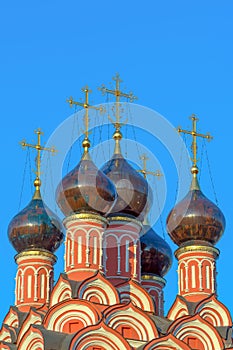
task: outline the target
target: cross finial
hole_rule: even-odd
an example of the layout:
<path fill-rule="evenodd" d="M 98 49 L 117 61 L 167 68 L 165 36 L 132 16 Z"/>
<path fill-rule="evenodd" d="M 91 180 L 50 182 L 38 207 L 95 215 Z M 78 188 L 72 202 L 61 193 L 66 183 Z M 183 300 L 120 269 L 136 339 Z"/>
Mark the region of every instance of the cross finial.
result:
<path fill-rule="evenodd" d="M 80 106 L 84 108 L 85 110 L 85 115 L 84 119 L 85 131 L 84 129 L 85 138 L 83 142 L 83 147 L 86 153 L 88 152 L 88 148 L 90 147 L 90 142 L 88 138 L 89 134 L 90 134 L 89 127 L 89 111 L 90 107 L 92 109 L 98 110 L 101 112 L 103 111 L 103 107 L 96 107 L 89 104 L 89 93 L 93 92 L 87 86 L 83 88 L 82 89 L 82 90 L 85 94 L 85 100 L 84 102 L 80 102 L 74 101 L 72 97 L 70 97 L 67 101 L 70 105 L 71 108 L 74 105 Z"/>
<path fill-rule="evenodd" d="M 120 88 L 120 84 L 122 81 L 120 77 L 119 73 L 116 73 L 115 77 L 111 78 L 115 81 L 115 89 L 109 89 L 104 85 L 103 85 L 99 88 L 98 89 L 104 94 L 108 93 L 113 95 L 116 97 L 115 112 L 116 120 L 114 121 L 109 117 L 110 121 L 111 121 L 115 128 L 115 132 L 113 136 L 113 137 L 115 141 L 115 149 L 114 153 L 117 154 L 121 154 L 120 143 L 122 136 L 120 129 L 122 125 L 121 121 L 119 120 L 121 119 L 120 112 L 120 98 L 123 97 L 128 98 L 130 102 L 132 102 L 137 99 L 136 95 L 135 97 L 132 92 L 128 93 L 122 92 Z"/>
<path fill-rule="evenodd" d="M 209 134 L 202 134 L 197 132 L 197 123 L 198 119 L 195 114 L 193 114 L 189 117 L 192 121 L 192 130 L 190 131 L 181 129 L 180 127 L 177 129 L 179 133 L 181 133 L 188 134 L 192 136 L 192 144 L 191 148 L 193 156 L 191 159 L 193 163 L 192 169 L 191 172 L 194 173 L 195 171 L 196 175 L 198 173 L 197 162 L 198 162 L 197 155 L 197 137 L 205 138 L 206 139 L 211 140 L 214 138 Z"/>
<path fill-rule="evenodd" d="M 43 147 L 41 144 L 41 135 L 43 135 L 43 133 L 41 129 L 39 128 L 34 131 L 37 136 L 37 144 L 30 144 L 25 142 L 27 141 L 21 141 L 20 143 L 23 148 L 25 148 L 27 147 L 35 149 L 37 151 L 36 164 L 36 169 L 35 174 L 36 172 L 36 178 L 34 182 L 34 186 L 36 187 L 36 192 L 38 192 L 40 188 L 41 184 L 41 179 L 40 181 L 41 173 L 41 151 L 48 151 L 52 153 L 53 153 L 57 152 L 55 148 L 51 147 L 53 148 Z"/>
<path fill-rule="evenodd" d="M 146 180 L 147 175 L 150 175 L 155 176 L 159 178 L 164 175 L 158 170 L 155 172 L 154 172 L 147 170 L 147 161 L 150 159 L 145 155 L 147 154 L 143 154 L 140 158 L 142 161 L 143 165 L 141 170 L 138 170 L 138 172 L 143 174 L 143 175 Z"/>
<path fill-rule="evenodd" d="M 134 93 L 131 92 L 127 93 L 121 91 L 120 87 L 120 83 L 123 82 L 120 78 L 120 77 L 119 73 L 115 73 L 117 74 L 112 78 L 115 82 L 115 89 L 109 89 L 104 85 L 103 85 L 99 88 L 98 88 L 103 94 L 108 93 L 109 93 L 115 96 L 116 98 L 116 121 L 114 122 L 113 123 L 116 129 L 120 130 L 121 125 L 120 120 L 120 111 L 119 107 L 120 97 L 124 97 L 129 99 L 130 102 L 132 102 L 138 98 L 132 94 Z"/>

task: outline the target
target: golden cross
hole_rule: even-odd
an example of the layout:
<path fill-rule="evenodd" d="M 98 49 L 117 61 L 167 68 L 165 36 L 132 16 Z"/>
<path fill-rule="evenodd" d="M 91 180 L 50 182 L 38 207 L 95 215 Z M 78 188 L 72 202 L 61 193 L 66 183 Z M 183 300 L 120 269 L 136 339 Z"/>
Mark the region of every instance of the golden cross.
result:
<path fill-rule="evenodd" d="M 103 107 L 97 107 L 90 105 L 89 104 L 89 93 L 93 92 L 90 90 L 89 89 L 87 85 L 86 87 L 82 88 L 82 90 L 85 94 L 85 102 L 83 103 L 74 101 L 72 97 L 70 97 L 67 101 L 70 105 L 71 108 L 73 105 L 77 105 L 83 107 L 85 110 L 85 115 L 84 122 L 85 128 L 84 135 L 85 133 L 85 138 L 88 139 L 89 133 L 89 108 L 101 111 L 101 112 L 103 111 Z"/>
<path fill-rule="evenodd" d="M 120 83 L 123 81 L 120 79 L 120 75 L 117 73 L 116 72 L 116 76 L 112 78 L 115 82 L 115 89 L 109 89 L 104 86 L 106 85 L 103 85 L 99 88 L 98 88 L 103 94 L 108 93 L 109 93 L 115 96 L 116 98 L 116 122 L 112 124 L 114 124 L 115 128 L 119 130 L 120 126 L 121 128 L 120 118 L 120 114 L 119 107 L 120 97 L 124 97 L 129 99 L 130 102 L 132 102 L 138 98 L 132 94 L 134 93 L 130 92 L 131 93 L 125 93 L 120 90 Z"/>
<path fill-rule="evenodd" d="M 142 173 L 145 179 L 146 179 L 147 174 L 148 175 L 157 176 L 159 178 L 164 175 L 158 170 L 156 172 L 148 171 L 147 168 L 147 161 L 149 158 L 144 154 L 139 158 L 142 160 L 143 164 L 143 166 L 141 170 L 138 170 L 138 172 Z"/>
<path fill-rule="evenodd" d="M 193 155 L 193 159 L 192 157 L 191 159 L 195 168 L 198 160 L 197 157 L 197 137 L 200 137 L 208 139 L 209 141 L 213 139 L 213 137 L 209 134 L 207 134 L 205 135 L 197 132 L 197 123 L 198 119 L 195 114 L 192 114 L 190 118 L 192 121 L 192 130 L 190 131 L 181 129 L 179 126 L 178 129 L 177 129 L 179 133 L 183 133 L 187 134 L 192 135 L 192 145 L 191 147 Z"/>
<path fill-rule="evenodd" d="M 31 148 L 36 149 L 37 153 L 36 162 L 36 171 L 35 171 L 37 178 L 38 181 L 36 183 L 39 188 L 40 186 L 41 167 L 41 151 L 48 151 L 54 153 L 58 151 L 54 148 L 43 147 L 41 144 L 41 135 L 43 135 L 43 133 L 39 127 L 38 129 L 34 131 L 37 136 L 37 144 L 30 144 L 23 140 L 20 143 L 23 148 L 27 147 Z"/>

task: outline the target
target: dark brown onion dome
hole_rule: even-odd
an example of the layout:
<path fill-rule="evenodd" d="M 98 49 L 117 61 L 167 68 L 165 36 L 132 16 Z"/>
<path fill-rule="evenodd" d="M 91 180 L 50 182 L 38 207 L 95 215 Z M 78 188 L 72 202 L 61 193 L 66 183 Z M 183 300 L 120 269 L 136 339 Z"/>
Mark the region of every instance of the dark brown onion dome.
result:
<path fill-rule="evenodd" d="M 167 219 L 167 229 L 170 236 L 177 245 L 181 245 L 189 241 L 204 241 L 215 245 L 224 232 L 225 226 L 225 219 L 223 214 L 219 208 L 201 192 L 197 179 L 196 174 L 193 174 L 193 179 L 190 191 L 188 193 L 183 200 L 178 203 L 170 212 Z"/>
<path fill-rule="evenodd" d="M 115 184 L 118 196 L 116 203 L 112 209 L 110 213 L 118 213 L 127 214 L 131 215 L 135 217 L 140 217 L 140 214 L 147 212 L 149 209 L 150 203 L 151 191 L 147 181 L 127 162 L 121 154 L 114 154 L 113 156 L 101 169 L 113 182 Z M 141 215 L 142 218 L 145 215 Z"/>
<path fill-rule="evenodd" d="M 58 249 L 62 242 L 64 237 L 61 224 L 59 219 L 43 202 L 41 198 L 39 189 L 37 189 L 33 198 L 27 206 L 18 214 L 13 218 L 8 227 L 8 236 L 11 243 L 18 253 L 27 250 L 44 249 L 53 252 Z"/>
<path fill-rule="evenodd" d="M 115 214 L 117 213 L 130 215 L 136 217 L 143 220 L 144 216 L 148 212 L 151 205 L 152 199 L 152 192 L 150 187 L 148 183 L 145 178 L 132 167 L 126 160 L 121 153 L 119 142 L 121 140 L 122 136 L 119 130 L 115 132 L 114 136 L 116 143 L 115 151 L 112 157 L 101 169 L 113 182 L 115 184 L 118 196 L 117 200 L 111 211 L 111 214 Z"/>
<path fill-rule="evenodd" d="M 111 180 L 101 171 L 97 168 L 91 159 L 88 152 L 88 148 L 87 148 L 82 158 L 76 167 L 65 176 L 60 183 L 56 191 L 56 199 L 59 206 L 66 217 L 75 213 L 86 212 L 91 212 L 98 213 L 102 215 L 108 213 L 115 201 L 117 195 L 115 187 Z"/>
<path fill-rule="evenodd" d="M 172 264 L 172 252 L 170 247 L 166 241 L 162 238 L 147 224 L 144 228 L 145 235 L 144 233 L 140 238 L 141 246 L 141 272 L 142 276 L 145 275 L 154 275 L 162 277 L 168 272 Z"/>

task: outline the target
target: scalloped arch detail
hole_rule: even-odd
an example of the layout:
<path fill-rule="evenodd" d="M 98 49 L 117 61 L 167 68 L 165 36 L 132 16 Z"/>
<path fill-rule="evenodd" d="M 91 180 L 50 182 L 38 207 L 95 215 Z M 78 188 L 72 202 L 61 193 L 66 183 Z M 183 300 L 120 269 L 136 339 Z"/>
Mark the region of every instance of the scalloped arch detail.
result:
<path fill-rule="evenodd" d="M 217 300 L 215 296 L 212 296 L 212 297 L 198 304 L 196 308 L 196 312 L 204 319 L 211 323 L 214 327 L 222 327 L 220 326 L 231 327 L 232 325 L 232 320 L 230 314 L 228 310 L 221 302 Z"/>
<path fill-rule="evenodd" d="M 74 299 L 62 302 L 52 307 L 46 316 L 43 323 L 44 327 L 48 330 L 66 333 L 72 333 L 89 326 L 97 324 L 101 320 L 101 315 L 99 311 L 90 302 L 83 300 Z"/>
<path fill-rule="evenodd" d="M 202 345 L 202 350 L 216 350 L 216 349 L 220 350 L 224 349 L 223 341 L 218 333 L 212 325 L 204 320 L 203 320 L 198 314 L 192 317 L 186 317 L 180 320 L 175 321 L 171 326 L 168 331 L 172 333 L 176 338 L 181 340 L 186 343 L 190 338 L 198 339 Z"/>
<path fill-rule="evenodd" d="M 118 293 L 116 289 L 107 279 L 103 277 L 101 273 L 98 273 L 98 274 L 84 281 L 79 288 L 78 293 L 78 298 L 94 302 L 105 305 L 114 305 L 119 303 L 120 301 Z"/>
<path fill-rule="evenodd" d="M 102 348 L 108 350 L 131 350 L 132 348 L 124 338 L 117 332 L 106 325 L 101 321 L 99 324 L 89 329 L 83 330 L 77 333 L 71 341 L 70 350 L 92 350 L 94 346 Z"/>
<path fill-rule="evenodd" d="M 151 319 L 143 312 L 139 308 L 135 307 L 131 302 L 129 304 L 111 307 L 106 310 L 104 314 L 105 318 L 105 323 L 111 328 L 116 330 L 122 334 L 122 327 L 130 327 L 135 335 L 132 339 L 140 341 L 150 341 L 153 339 L 158 338 L 158 332 L 155 325 Z"/>
<path fill-rule="evenodd" d="M 122 303 L 126 303 L 131 301 L 132 303 L 133 304 L 142 310 L 150 312 L 155 312 L 155 305 L 151 297 L 147 291 L 138 284 L 131 280 L 130 281 L 119 286 L 117 289 L 119 291 L 120 297 Z"/>
<path fill-rule="evenodd" d="M 180 340 L 176 338 L 171 334 L 167 335 L 158 339 L 153 340 L 148 344 L 145 346 L 144 350 L 172 350 L 176 349 L 177 350 L 191 350 L 191 349 L 187 344 Z"/>
<path fill-rule="evenodd" d="M 57 282 L 52 291 L 50 299 L 50 307 L 55 305 L 60 302 L 71 298 L 72 296 L 71 286 L 70 285 L 68 281 L 66 281 L 60 274 L 60 276 Z"/>
<path fill-rule="evenodd" d="M 189 314 L 187 306 L 185 302 L 178 296 L 177 296 L 167 315 L 168 319 L 172 320 L 176 320 L 181 317 L 188 316 Z"/>
<path fill-rule="evenodd" d="M 31 350 L 44 350 L 44 340 L 42 335 L 40 331 L 32 325 L 24 335 L 21 340 L 18 346 L 18 350 L 26 350 L 24 349 Z"/>

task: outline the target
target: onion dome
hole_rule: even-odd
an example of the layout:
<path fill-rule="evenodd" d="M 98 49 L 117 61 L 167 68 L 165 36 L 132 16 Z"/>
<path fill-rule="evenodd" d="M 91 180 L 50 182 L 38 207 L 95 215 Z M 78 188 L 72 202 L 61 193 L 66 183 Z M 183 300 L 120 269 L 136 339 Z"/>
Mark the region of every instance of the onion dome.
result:
<path fill-rule="evenodd" d="M 152 193 L 149 185 L 145 178 L 133 168 L 125 159 L 121 153 L 120 146 L 120 140 L 122 139 L 122 135 L 119 129 L 116 130 L 113 136 L 115 140 L 115 149 L 114 153 L 112 157 L 101 169 L 113 182 L 115 184 L 118 196 L 117 200 L 114 206 L 111 211 L 111 214 L 121 213 L 122 214 L 132 215 L 134 217 L 138 217 L 143 219 L 144 215 L 149 209 L 150 204 L 152 200 Z"/>
<path fill-rule="evenodd" d="M 58 186 L 56 193 L 56 199 L 59 206 L 66 217 L 75 213 L 86 212 L 91 212 L 98 213 L 102 215 L 108 213 L 115 202 L 115 199 L 117 195 L 115 187 L 111 180 L 101 171 L 94 164 L 88 152 L 90 145 L 88 138 L 85 138 L 83 142 L 84 152 L 82 158 L 76 167 L 64 177 Z"/>
<path fill-rule="evenodd" d="M 170 247 L 167 242 L 154 231 L 149 225 L 144 225 L 144 234 L 140 238 L 142 255 L 141 253 L 141 275 L 156 275 L 162 277 L 168 272 L 172 264 L 172 252 Z"/>
<path fill-rule="evenodd" d="M 202 241 L 215 245 L 224 232 L 225 224 L 225 219 L 223 214 L 219 208 L 203 194 L 198 183 L 197 177 L 198 169 L 195 165 L 191 170 L 193 177 L 190 190 L 183 200 L 178 203 L 171 211 L 167 219 L 167 229 L 170 236 L 178 246 L 190 241 Z"/>
<path fill-rule="evenodd" d="M 27 250 L 45 249 L 53 253 L 61 244 L 64 236 L 62 230 L 62 226 L 57 216 L 46 206 L 42 200 L 40 192 L 40 181 L 38 177 L 34 183 L 36 188 L 34 196 L 28 205 L 19 213 L 11 221 L 8 228 L 8 236 L 11 243 L 18 253 Z"/>

